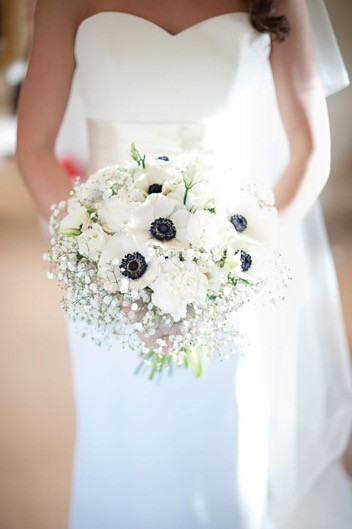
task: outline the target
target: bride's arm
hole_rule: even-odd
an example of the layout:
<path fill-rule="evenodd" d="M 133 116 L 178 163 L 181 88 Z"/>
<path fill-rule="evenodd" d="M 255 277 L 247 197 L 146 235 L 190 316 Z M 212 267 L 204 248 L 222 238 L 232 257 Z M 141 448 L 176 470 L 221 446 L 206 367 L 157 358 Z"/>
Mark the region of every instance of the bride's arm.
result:
<path fill-rule="evenodd" d="M 63 116 L 69 95 L 75 64 L 73 49 L 76 24 L 74 9 L 69 1 L 45 0 L 38 0 L 35 15 L 34 34 L 27 75 L 21 91 L 18 112 L 17 159 L 20 171 L 27 187 L 35 202 L 41 216 L 48 220 L 50 213 L 50 204 L 67 198 L 71 187 L 70 180 L 54 155 L 54 144 Z"/>
<path fill-rule="evenodd" d="M 277 205 L 281 218 L 296 220 L 301 218 L 308 212 L 324 186 L 330 174 L 330 133 L 327 107 L 322 85 L 317 72 L 314 60 L 307 9 L 305 0 L 280 0 L 278 11 L 287 16 L 292 32 L 285 42 L 280 43 L 274 42 L 272 47 L 271 62 L 280 113 L 287 136 L 290 150 L 290 158 L 288 166 L 279 180 L 274 190 Z"/>

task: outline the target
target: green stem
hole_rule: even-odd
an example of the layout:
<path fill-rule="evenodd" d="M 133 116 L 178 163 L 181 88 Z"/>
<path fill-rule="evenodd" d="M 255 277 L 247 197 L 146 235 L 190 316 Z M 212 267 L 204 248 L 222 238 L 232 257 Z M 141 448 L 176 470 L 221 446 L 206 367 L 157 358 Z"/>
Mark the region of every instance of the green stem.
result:
<path fill-rule="evenodd" d="M 190 188 L 186 186 L 185 194 L 184 195 L 183 204 L 186 205 L 187 198 L 188 194 Z"/>

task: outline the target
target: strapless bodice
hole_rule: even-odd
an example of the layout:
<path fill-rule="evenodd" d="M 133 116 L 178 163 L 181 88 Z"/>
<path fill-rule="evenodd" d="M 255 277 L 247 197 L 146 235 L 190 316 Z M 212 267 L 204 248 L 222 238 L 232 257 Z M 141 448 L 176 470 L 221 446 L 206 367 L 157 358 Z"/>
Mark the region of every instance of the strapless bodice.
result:
<path fill-rule="evenodd" d="M 270 51 L 268 34 L 258 34 L 250 24 L 247 13 L 231 13 L 209 19 L 189 28 L 174 36 L 149 21 L 130 14 L 113 12 L 102 12 L 85 19 L 78 28 L 76 36 L 75 52 L 79 75 L 88 116 L 92 118 L 133 122 L 148 121 L 176 122 L 181 121 L 200 121 L 228 110 L 231 104 L 237 104 L 239 94 L 249 89 L 251 84 L 257 83 Z"/>
<path fill-rule="evenodd" d="M 91 171 L 108 164 L 122 162 L 128 155 L 130 143 L 134 141 L 150 154 L 172 154 L 187 150 L 211 150 L 220 155 L 229 157 L 239 171 L 251 171 L 254 158 L 258 159 L 260 149 L 266 149 L 268 142 L 259 138 L 261 115 L 267 108 L 267 102 L 263 102 L 263 89 L 270 81 L 270 35 L 257 32 L 252 26 L 247 13 L 229 13 L 210 18 L 173 35 L 151 22 L 137 16 L 118 12 L 101 12 L 82 21 L 77 30 L 75 45 L 76 73 L 87 117 Z M 252 156 L 254 144 L 258 146 L 256 157 Z M 275 117 L 275 108 L 270 117 L 271 122 Z"/>

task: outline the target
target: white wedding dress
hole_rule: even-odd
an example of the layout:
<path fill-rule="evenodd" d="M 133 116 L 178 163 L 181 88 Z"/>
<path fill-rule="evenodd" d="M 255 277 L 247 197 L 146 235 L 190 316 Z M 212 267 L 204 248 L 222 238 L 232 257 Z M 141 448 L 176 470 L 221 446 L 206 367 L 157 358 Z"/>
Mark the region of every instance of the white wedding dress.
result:
<path fill-rule="evenodd" d="M 175 369 L 173 374 L 151 384 L 146 375 L 133 373 L 139 362 L 138 353 L 122 348 L 116 339 L 111 348 L 95 346 L 69 324 L 77 418 L 77 432 L 69 529 L 349 529 L 352 525 L 352 485 L 340 462 L 351 431 L 351 382 L 349 361 L 335 274 L 318 203 L 302 223 L 283 234 L 283 249 L 296 279 L 285 303 L 276 311 L 258 311 L 253 307 L 242 316 L 243 331 L 249 331 L 254 345 L 242 359 L 233 356 L 226 362 L 215 362 L 204 378 L 196 379 L 190 371 Z M 171 156 L 186 150 L 211 150 L 233 164 L 239 175 L 249 174 L 271 186 L 279 176 L 288 158 L 288 149 L 278 111 L 269 62 L 270 36 L 255 32 L 246 13 L 231 13 L 210 18 L 173 36 L 155 24 L 133 15 L 104 11 L 81 22 L 74 47 L 77 62 L 76 79 L 81 92 L 88 129 L 90 171 L 126 160 L 133 140 L 148 154 Z M 227 186 L 231 194 L 231 182 L 220 181 L 218 186 Z"/>

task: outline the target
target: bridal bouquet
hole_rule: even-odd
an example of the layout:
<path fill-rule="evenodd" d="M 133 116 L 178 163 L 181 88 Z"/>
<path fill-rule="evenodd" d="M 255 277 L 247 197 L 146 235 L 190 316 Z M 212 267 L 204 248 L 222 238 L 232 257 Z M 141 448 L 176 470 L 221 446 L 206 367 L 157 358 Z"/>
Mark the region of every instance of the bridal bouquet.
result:
<path fill-rule="evenodd" d="M 282 277 L 281 282 L 285 283 L 280 256 L 273 246 L 277 222 L 272 193 L 249 181 L 239 180 L 231 170 L 223 167 L 210 155 L 201 153 L 179 155 L 172 160 L 165 156 L 155 158 L 142 154 L 136 144 L 131 145 L 131 159 L 120 165 L 102 168 L 82 183 L 77 181 L 68 202 L 52 206 L 51 229 L 53 235 L 50 252 L 44 256 L 49 263 L 51 277 L 56 277 L 65 290 L 62 305 L 69 317 L 85 323 L 87 329 L 98 343 L 110 335 L 122 335 L 129 345 L 138 349 L 142 359 L 141 366 L 151 366 L 150 378 L 164 367 L 179 366 L 192 367 L 196 376 L 201 376 L 205 366 L 215 354 L 227 356 L 238 336 L 232 318 L 240 308 L 259 293 L 265 292 L 269 300 L 276 300 L 270 286 L 270 277 Z"/>

